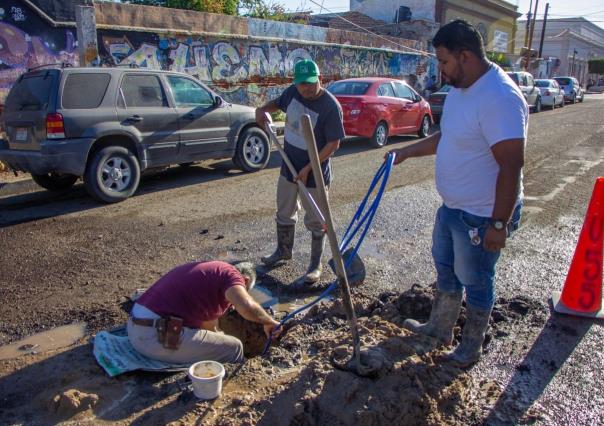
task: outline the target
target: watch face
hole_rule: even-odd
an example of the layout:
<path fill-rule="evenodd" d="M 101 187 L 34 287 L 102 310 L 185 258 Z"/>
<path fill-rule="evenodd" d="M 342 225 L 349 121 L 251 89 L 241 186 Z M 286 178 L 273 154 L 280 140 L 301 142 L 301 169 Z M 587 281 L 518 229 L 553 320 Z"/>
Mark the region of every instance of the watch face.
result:
<path fill-rule="evenodd" d="M 494 221 L 493 225 L 496 230 L 502 230 L 504 227 L 504 225 L 502 221 Z"/>

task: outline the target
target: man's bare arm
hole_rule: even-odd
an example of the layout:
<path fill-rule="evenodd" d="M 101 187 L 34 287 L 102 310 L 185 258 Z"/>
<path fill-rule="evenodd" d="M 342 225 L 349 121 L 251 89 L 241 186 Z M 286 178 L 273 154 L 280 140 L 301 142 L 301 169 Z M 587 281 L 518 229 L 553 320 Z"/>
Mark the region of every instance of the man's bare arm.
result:
<path fill-rule="evenodd" d="M 500 220 L 506 223 L 510 220 L 519 195 L 521 171 L 524 164 L 524 139 L 512 139 L 499 142 L 490 148 L 499 166 L 499 172 L 496 183 L 495 201 L 493 211 L 491 217 L 495 220 Z M 506 228 L 499 231 L 490 226 L 486 232 L 484 242 L 484 249 L 491 251 L 497 251 L 504 248 L 507 236 Z"/>
<path fill-rule="evenodd" d="M 324 162 L 329 158 L 336 152 L 340 145 L 340 140 L 328 142 L 318 153 L 320 163 Z M 294 179 L 294 181 L 300 180 L 305 186 L 309 175 L 312 171 L 311 164 L 309 163 L 301 169 L 297 176 Z"/>
<path fill-rule="evenodd" d="M 267 314 L 263 308 L 256 302 L 242 286 L 237 285 L 229 288 L 225 293 L 225 297 L 246 320 L 266 325 L 277 323 L 271 316 Z"/>
<path fill-rule="evenodd" d="M 267 122 L 266 113 L 272 113 L 277 111 L 280 109 L 277 105 L 276 100 L 271 100 L 264 105 L 256 109 L 255 114 L 255 119 L 257 123 L 263 130 Z"/>
<path fill-rule="evenodd" d="M 520 188 L 520 183 L 521 171 L 524 164 L 524 139 L 513 139 L 500 142 L 494 145 L 491 149 L 500 169 L 498 174 L 496 186 L 495 201 L 492 218 L 502 220 L 506 222 L 511 218 L 518 196 Z"/>
<path fill-rule="evenodd" d="M 421 141 L 414 144 L 390 151 L 396 155 L 394 164 L 398 164 L 409 158 L 427 156 L 436 154 L 437 147 L 441 137 L 441 132 L 439 131 L 429 136 Z"/>

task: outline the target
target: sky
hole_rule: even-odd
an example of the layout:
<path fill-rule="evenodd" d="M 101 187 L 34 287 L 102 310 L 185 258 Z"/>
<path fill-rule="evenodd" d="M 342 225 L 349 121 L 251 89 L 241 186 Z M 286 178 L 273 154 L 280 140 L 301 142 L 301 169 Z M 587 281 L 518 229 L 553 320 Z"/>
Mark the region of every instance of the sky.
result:
<path fill-rule="evenodd" d="M 554 18 L 564 18 L 582 16 L 600 26 L 604 28 L 604 2 L 601 0 L 539 0 L 538 18 L 542 18 L 545 9 L 545 5 L 548 1 L 550 5 L 549 13 L 549 17 Z M 324 6 L 323 13 L 338 12 L 344 12 L 349 10 L 350 0 L 273 0 L 273 2 L 283 4 L 287 9 L 296 11 L 297 10 L 302 11 L 311 10 L 315 13 L 320 13 L 322 4 Z M 526 19 L 526 14 L 528 11 L 531 0 L 507 0 L 511 3 L 519 5 L 518 12 L 524 15 L 519 19 Z M 535 4 L 535 0 L 533 0 L 533 9 Z"/>

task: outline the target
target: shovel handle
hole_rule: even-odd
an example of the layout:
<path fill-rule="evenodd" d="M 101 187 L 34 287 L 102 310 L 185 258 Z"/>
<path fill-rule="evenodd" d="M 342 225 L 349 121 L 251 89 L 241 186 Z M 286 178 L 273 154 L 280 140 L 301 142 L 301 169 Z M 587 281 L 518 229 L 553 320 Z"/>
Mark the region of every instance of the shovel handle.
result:
<path fill-rule="evenodd" d="M 335 231 L 324 181 L 321 169 L 312 123 L 309 115 L 305 114 L 301 116 L 301 125 L 308 151 L 320 201 L 324 210 L 327 226 L 327 234 L 330 245 L 335 266 L 340 285 L 340 289 L 346 314 L 350 327 L 353 340 L 354 350 L 354 356 L 358 371 L 362 369 L 360 357 L 360 336 L 358 331 L 356 315 L 355 314 L 346 273 L 342 256 Z"/>
<path fill-rule="evenodd" d="M 297 181 L 298 188 L 301 194 L 302 198 L 304 198 L 311 211 L 314 215 L 321 223 L 324 230 L 326 230 L 326 222 L 322 213 L 317 204 L 306 187 L 301 181 Z M 294 177 L 297 176 L 297 172 L 274 133 L 270 127 L 270 124 L 267 123 L 265 127 L 265 131 L 269 136 L 273 144 L 275 145 L 286 165 Z"/>

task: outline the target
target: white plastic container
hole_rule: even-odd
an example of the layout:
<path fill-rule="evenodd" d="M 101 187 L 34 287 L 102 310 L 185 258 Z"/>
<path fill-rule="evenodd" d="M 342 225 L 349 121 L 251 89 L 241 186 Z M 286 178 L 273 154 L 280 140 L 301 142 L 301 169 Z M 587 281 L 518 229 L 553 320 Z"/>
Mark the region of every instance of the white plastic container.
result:
<path fill-rule="evenodd" d="M 200 361 L 190 366 L 188 373 L 190 379 L 191 379 L 195 396 L 200 399 L 207 400 L 215 399 L 221 395 L 222 387 L 222 380 L 225 374 L 225 370 L 222 364 L 214 361 Z"/>

